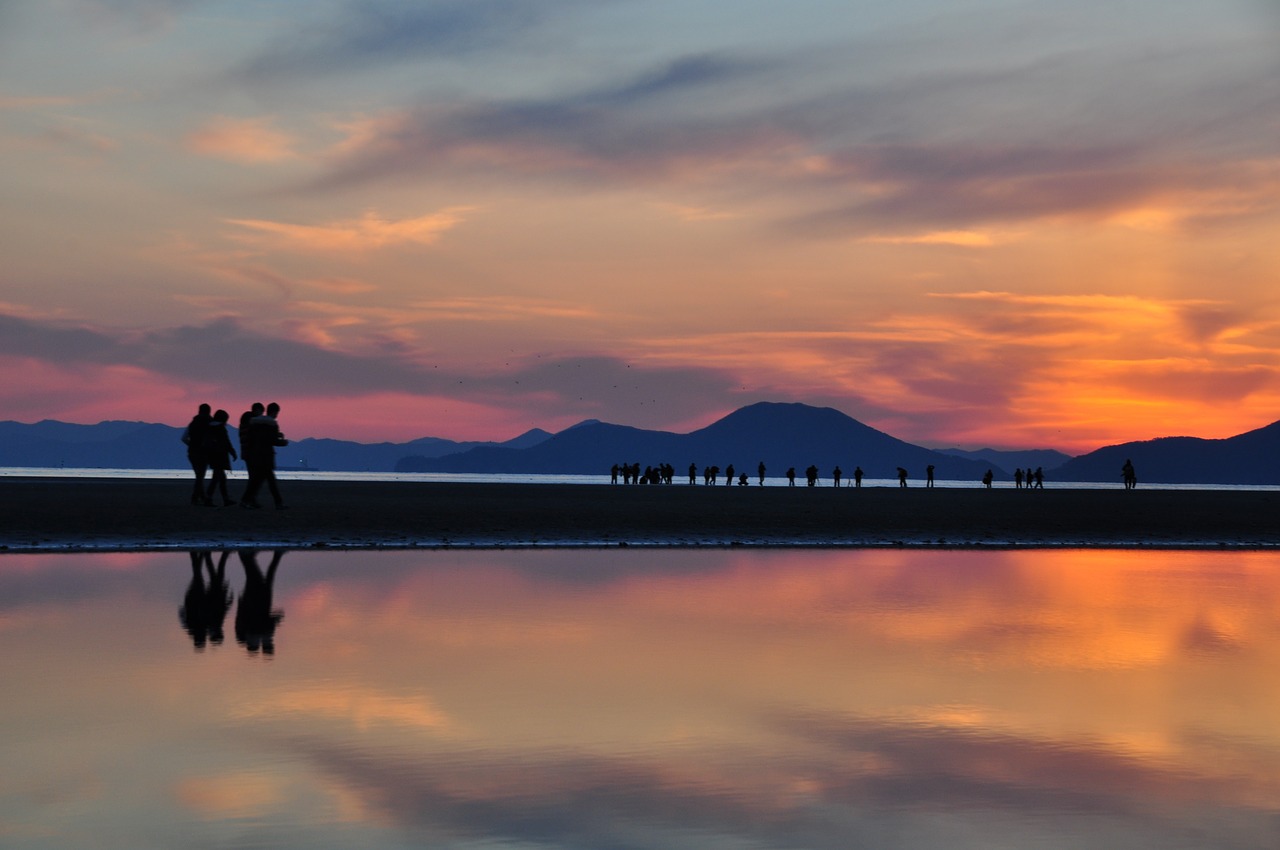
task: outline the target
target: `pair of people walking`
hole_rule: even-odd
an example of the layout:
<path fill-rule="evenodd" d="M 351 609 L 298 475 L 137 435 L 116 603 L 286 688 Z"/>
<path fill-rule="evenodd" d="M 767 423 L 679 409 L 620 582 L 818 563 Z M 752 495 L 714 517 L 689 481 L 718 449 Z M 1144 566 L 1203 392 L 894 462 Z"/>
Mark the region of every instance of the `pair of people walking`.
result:
<path fill-rule="evenodd" d="M 289 445 L 278 425 L 279 403 L 266 404 L 256 403 L 239 418 L 239 454 L 231 441 L 228 429 L 229 414 L 221 409 L 212 414 L 210 405 L 202 403 L 182 436 L 195 479 L 191 498 L 192 504 L 212 506 L 215 495 L 220 495 L 224 508 L 236 504 L 230 497 L 227 485 L 227 475 L 233 461 L 239 458 L 245 462 L 248 472 L 248 484 L 238 504 L 245 508 L 258 508 L 257 494 L 265 483 L 277 509 L 286 508 L 275 475 L 275 447 Z M 206 473 L 212 473 L 206 489 Z"/>
<path fill-rule="evenodd" d="M 229 418 L 227 411 L 220 409 L 215 413 L 211 413 L 211 405 L 201 404 L 197 412 L 183 433 L 182 440 L 187 445 L 187 455 L 195 477 L 191 499 L 193 505 L 213 506 L 213 499 L 216 494 L 221 496 L 224 507 L 234 504 L 229 495 L 227 487 L 227 474 L 237 454 L 228 434 L 227 425 Z M 206 472 L 210 474 L 210 479 L 206 490 L 205 481 Z"/>

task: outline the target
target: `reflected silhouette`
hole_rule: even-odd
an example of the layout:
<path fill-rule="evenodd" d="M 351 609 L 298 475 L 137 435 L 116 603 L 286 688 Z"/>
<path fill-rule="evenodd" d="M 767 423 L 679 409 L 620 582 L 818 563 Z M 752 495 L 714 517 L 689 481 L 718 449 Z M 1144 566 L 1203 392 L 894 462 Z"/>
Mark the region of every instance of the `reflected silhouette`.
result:
<path fill-rule="evenodd" d="M 180 622 L 192 639 L 194 648 L 199 651 L 204 649 L 209 643 L 220 645 L 224 639 L 224 622 L 233 597 L 226 580 L 225 569 L 230 552 L 222 552 L 216 568 L 209 550 L 193 550 L 189 552 L 192 574 L 179 615 Z"/>
<path fill-rule="evenodd" d="M 254 550 L 240 550 L 238 554 L 245 572 L 245 584 L 237 604 L 235 619 L 236 640 L 252 654 L 273 655 L 275 650 L 274 641 L 275 630 L 284 615 L 283 611 L 272 608 L 273 583 L 277 569 L 285 550 L 275 550 L 265 575 L 257 562 L 258 551 Z"/>

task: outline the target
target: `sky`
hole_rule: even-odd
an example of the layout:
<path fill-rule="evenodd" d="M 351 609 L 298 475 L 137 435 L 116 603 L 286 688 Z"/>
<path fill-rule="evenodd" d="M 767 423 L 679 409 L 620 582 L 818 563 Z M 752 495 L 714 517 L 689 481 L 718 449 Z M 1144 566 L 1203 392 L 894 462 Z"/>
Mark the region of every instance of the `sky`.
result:
<path fill-rule="evenodd" d="M 537 426 L 554 432 L 587 418 L 683 433 L 758 400 L 828 405 L 904 440 L 936 447 L 1056 448 L 1074 454 L 1119 442 L 1170 435 L 1226 437 L 1280 420 L 1280 3 L 1275 0 L 885 0 L 678 0 L 6 0 L 0 13 L 0 420 L 185 422 L 203 401 L 237 414 L 255 400 L 280 402 L 285 433 L 376 442 L 425 436 L 502 441 Z"/>

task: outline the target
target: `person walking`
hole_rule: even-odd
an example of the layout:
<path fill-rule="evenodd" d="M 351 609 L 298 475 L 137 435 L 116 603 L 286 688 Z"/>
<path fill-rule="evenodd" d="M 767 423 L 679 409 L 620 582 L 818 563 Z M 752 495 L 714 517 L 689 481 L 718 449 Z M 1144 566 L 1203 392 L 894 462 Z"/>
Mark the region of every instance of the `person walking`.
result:
<path fill-rule="evenodd" d="M 208 465 L 208 459 L 206 443 L 209 425 L 212 420 L 210 404 L 199 404 L 198 411 L 186 427 L 181 438 L 187 449 L 187 456 L 194 475 L 194 479 L 191 500 L 191 505 L 204 505 L 211 504 L 204 494 L 204 483 Z"/>
<path fill-rule="evenodd" d="M 252 417 L 248 424 L 247 433 L 241 433 L 242 455 L 249 470 L 249 482 L 240 502 L 241 507 L 258 509 L 257 494 L 262 485 L 266 484 L 277 509 L 287 508 L 283 501 L 275 474 L 275 447 L 289 445 L 279 428 L 277 418 L 280 408 L 277 403 L 271 402 L 262 414 Z"/>
<path fill-rule="evenodd" d="M 1135 489 L 1137 483 L 1136 472 L 1131 460 L 1127 458 L 1122 468 L 1122 474 L 1124 485 L 1126 490 Z"/>
<path fill-rule="evenodd" d="M 205 505 L 212 505 L 215 493 L 220 491 L 223 507 L 228 507 L 234 504 L 229 495 L 227 484 L 227 475 L 232 463 L 238 457 L 230 438 L 227 427 L 229 416 L 227 410 L 219 409 L 213 416 L 206 433 L 206 449 L 210 471 L 210 481 L 205 499 Z"/>

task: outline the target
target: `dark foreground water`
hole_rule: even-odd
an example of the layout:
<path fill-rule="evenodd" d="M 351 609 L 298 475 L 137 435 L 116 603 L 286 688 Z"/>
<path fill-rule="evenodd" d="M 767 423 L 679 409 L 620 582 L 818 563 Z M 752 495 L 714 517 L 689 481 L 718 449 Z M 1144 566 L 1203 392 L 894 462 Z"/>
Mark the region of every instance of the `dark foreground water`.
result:
<path fill-rule="evenodd" d="M 1274 848 L 1280 845 L 1280 554 L 1086 551 L 626 551 L 285 553 L 272 573 L 272 552 L 242 555 L 214 553 L 0 556 L 0 846 L 7 848 L 984 848 Z"/>

